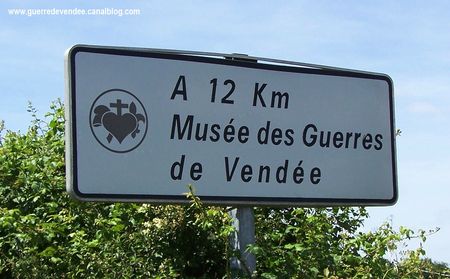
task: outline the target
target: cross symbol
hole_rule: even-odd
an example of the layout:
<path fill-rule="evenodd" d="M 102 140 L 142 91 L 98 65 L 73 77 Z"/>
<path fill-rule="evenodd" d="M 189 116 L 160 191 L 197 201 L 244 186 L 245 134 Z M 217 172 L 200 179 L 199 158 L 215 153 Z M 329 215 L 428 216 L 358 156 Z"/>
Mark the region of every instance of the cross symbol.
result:
<path fill-rule="evenodd" d="M 122 108 L 128 108 L 128 104 L 122 104 L 122 103 L 121 99 L 117 99 L 116 102 L 117 103 L 110 103 L 110 107 L 113 108 L 117 108 L 117 115 L 120 116 L 121 116 L 122 112 Z"/>

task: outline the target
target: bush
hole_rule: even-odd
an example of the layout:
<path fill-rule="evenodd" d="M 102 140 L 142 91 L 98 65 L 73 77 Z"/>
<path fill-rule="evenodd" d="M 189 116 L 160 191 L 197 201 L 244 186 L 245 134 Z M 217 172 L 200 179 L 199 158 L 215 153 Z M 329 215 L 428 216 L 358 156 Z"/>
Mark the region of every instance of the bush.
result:
<path fill-rule="evenodd" d="M 33 120 L 26 134 L 4 130 L 0 122 L 0 278 L 230 278 L 229 260 L 232 255 L 239 257 L 238 252 L 229 249 L 229 237 L 233 230 L 227 208 L 204 206 L 194 194 L 192 188 L 186 190 L 191 203 L 185 206 L 114 203 L 83 203 L 70 199 L 65 190 L 64 133 L 64 111 L 61 102 L 54 102 L 44 120 L 37 119 L 35 110 L 30 106 Z M 293 208 L 278 209 L 268 208 L 255 208 L 256 243 L 248 248 L 257 256 L 257 270 L 252 276 L 259 278 L 435 278 L 436 274 L 450 274 L 447 264 L 435 264 L 431 260 L 422 258 L 425 252 L 422 248 L 404 252 L 398 261 L 387 260 L 389 253 L 395 253 L 404 242 L 417 237 L 424 242 L 428 233 L 422 231 L 415 233 L 403 227 L 398 233 L 387 223 L 374 232 L 363 233 L 359 230 L 368 215 L 364 208 L 319 208 L 315 209 Z"/>

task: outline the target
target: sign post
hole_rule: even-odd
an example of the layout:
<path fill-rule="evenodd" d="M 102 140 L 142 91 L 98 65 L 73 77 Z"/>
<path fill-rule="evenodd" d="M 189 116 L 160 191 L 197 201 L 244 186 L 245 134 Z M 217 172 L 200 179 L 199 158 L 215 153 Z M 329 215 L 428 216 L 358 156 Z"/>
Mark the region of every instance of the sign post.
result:
<path fill-rule="evenodd" d="M 200 199 L 207 204 L 238 206 L 233 212 L 237 234 L 232 241 L 233 248 L 241 250 L 243 264 L 237 259 L 232 260 L 232 268 L 245 268 L 252 274 L 256 265 L 254 255 L 245 251 L 246 246 L 255 242 L 253 206 L 347 206 L 394 205 L 398 197 L 395 140 L 393 82 L 387 75 L 332 67 L 241 55 L 183 51 L 78 45 L 69 49 L 66 55 L 66 128 L 67 190 L 74 198 L 84 201 L 116 201 L 162 203 L 169 204 L 190 202 L 185 198 L 186 185 L 193 184 Z"/>
<path fill-rule="evenodd" d="M 235 251 L 240 251 L 241 259 L 235 258 L 231 259 L 231 269 L 238 272 L 246 272 L 250 277 L 256 269 L 256 259 L 254 255 L 246 250 L 248 245 L 255 244 L 255 234 L 254 213 L 252 207 L 238 207 L 230 211 L 234 221 L 235 233 L 231 237 L 231 248 Z M 242 54 L 233 54 L 232 57 L 225 56 L 226 59 L 238 61 L 257 63 L 257 60 L 248 58 L 248 55 Z M 239 279 L 239 276 L 235 277 Z"/>
<path fill-rule="evenodd" d="M 230 240 L 232 249 L 240 252 L 241 258 L 242 259 L 234 258 L 231 259 L 231 270 L 235 272 L 244 272 L 250 275 L 256 270 L 256 259 L 254 255 L 246 250 L 248 245 L 255 243 L 255 232 L 254 213 L 252 207 L 239 207 L 234 209 L 230 213 L 234 221 L 233 224 L 236 230 L 234 234 L 232 235 Z"/>

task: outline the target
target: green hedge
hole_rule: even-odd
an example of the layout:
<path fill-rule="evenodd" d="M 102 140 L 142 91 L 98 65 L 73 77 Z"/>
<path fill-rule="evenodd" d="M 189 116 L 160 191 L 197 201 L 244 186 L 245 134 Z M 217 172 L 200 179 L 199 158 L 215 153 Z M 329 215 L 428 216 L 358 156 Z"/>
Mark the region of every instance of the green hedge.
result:
<path fill-rule="evenodd" d="M 62 103 L 55 102 L 43 121 L 37 118 L 35 110 L 29 106 L 34 119 L 26 133 L 5 131 L 0 123 L 0 278 L 230 278 L 229 259 L 240 254 L 229 249 L 229 236 L 233 231 L 227 208 L 204 206 L 198 198 L 187 188 L 190 204 L 185 206 L 156 206 L 145 204 L 105 203 L 83 203 L 70 199 L 65 190 L 64 131 L 64 113 Z M 256 244 L 248 248 L 257 256 L 257 270 L 252 276 L 256 278 L 438 278 L 435 274 L 449 274 L 448 266 L 423 259 L 425 252 L 422 248 L 407 251 L 399 250 L 410 238 L 418 238 L 422 243 L 429 232 L 420 231 L 416 233 L 403 227 L 397 232 L 387 223 L 374 232 L 362 233 L 360 229 L 368 215 L 364 208 L 323 208 L 315 209 L 289 208 L 283 209 L 255 208 Z M 392 259 L 388 257 L 393 253 L 399 257 Z M 242 278 L 251 276 L 243 273 Z"/>

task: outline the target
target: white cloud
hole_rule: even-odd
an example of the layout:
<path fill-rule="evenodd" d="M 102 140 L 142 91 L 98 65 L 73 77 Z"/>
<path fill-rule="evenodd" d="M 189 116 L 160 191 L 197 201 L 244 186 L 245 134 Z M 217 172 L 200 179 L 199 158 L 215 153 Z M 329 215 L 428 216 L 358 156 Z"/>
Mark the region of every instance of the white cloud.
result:
<path fill-rule="evenodd" d="M 414 102 L 408 106 L 408 111 L 413 112 L 411 113 L 428 114 L 433 114 L 435 115 L 440 113 L 441 111 L 437 106 L 431 103 L 427 102 Z"/>

